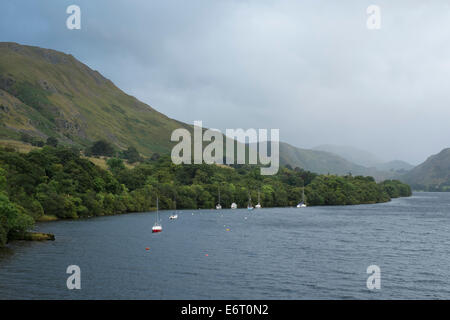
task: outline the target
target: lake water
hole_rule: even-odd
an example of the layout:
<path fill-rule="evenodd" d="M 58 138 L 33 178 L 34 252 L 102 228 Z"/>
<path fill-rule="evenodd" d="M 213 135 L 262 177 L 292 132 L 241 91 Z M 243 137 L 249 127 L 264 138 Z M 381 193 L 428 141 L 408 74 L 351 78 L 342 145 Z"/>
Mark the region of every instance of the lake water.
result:
<path fill-rule="evenodd" d="M 182 210 L 177 221 L 167 220 L 172 211 L 162 211 L 163 233 L 151 234 L 151 228 L 155 220 L 155 213 L 139 213 L 74 221 L 62 221 L 38 224 L 37 230 L 56 234 L 56 242 L 16 242 L 0 252 L 0 299 L 273 299 L 383 299 L 450 298 L 450 193 L 415 193 L 413 197 L 396 199 L 388 203 L 371 205 L 297 208 L 278 208 L 255 210 Z M 81 269 L 81 290 L 68 290 L 66 286 L 66 267 L 77 264 Z M 372 291 L 366 288 L 367 267 L 374 264 L 381 268 L 381 289 Z"/>

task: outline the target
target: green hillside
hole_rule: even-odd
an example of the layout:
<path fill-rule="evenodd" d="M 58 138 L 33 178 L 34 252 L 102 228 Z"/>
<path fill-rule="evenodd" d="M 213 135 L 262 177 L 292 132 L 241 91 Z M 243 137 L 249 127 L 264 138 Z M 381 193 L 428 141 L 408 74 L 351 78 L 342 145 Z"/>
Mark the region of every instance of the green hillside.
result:
<path fill-rule="evenodd" d="M 414 190 L 433 191 L 450 191 L 450 148 L 445 148 L 440 153 L 431 156 L 424 162 L 411 170 L 404 175 L 401 180 L 410 184 Z"/>
<path fill-rule="evenodd" d="M 190 127 L 185 124 L 169 118 L 131 96 L 126 94 L 99 73 L 76 60 L 73 56 L 52 50 L 10 43 L 0 43 L 0 138 L 18 139 L 22 131 L 45 140 L 49 135 L 58 138 L 62 143 L 86 146 L 96 140 L 105 139 L 111 142 L 121 150 L 129 146 L 135 146 L 144 156 L 156 152 L 162 153 L 170 150 L 170 134 L 175 128 Z"/>

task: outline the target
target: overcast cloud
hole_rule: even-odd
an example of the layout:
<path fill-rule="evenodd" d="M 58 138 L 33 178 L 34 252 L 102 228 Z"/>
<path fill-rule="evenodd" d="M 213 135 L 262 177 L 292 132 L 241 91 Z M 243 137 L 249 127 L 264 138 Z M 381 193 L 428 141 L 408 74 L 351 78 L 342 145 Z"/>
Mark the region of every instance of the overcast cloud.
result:
<path fill-rule="evenodd" d="M 135 96 L 168 116 L 192 124 L 194 120 L 203 120 L 204 126 L 218 128 L 280 128 L 280 139 L 300 147 L 312 147 L 322 144 L 352 145 L 372 152 L 384 160 L 400 159 L 416 163 L 450 145 L 449 105 L 450 45 L 450 7 L 446 1 L 324 1 L 211 1 L 135 1 L 80 0 L 76 1 L 52 0 L 30 1 L 16 0 L 2 3 L 2 17 L 0 21 L 0 41 L 11 41 L 59 50 L 69 53 L 104 75 L 126 92 Z M 66 30 L 66 7 L 71 4 L 80 5 L 82 12 L 82 30 Z M 366 29 L 366 9 L 372 3 L 381 7 L 381 30 Z"/>

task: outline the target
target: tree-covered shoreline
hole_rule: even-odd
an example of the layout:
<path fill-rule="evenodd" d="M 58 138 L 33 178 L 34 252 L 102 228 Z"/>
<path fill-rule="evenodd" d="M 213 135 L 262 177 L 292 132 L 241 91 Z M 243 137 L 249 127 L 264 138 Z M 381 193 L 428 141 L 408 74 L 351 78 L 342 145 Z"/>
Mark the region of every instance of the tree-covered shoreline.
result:
<path fill-rule="evenodd" d="M 260 195 L 262 207 L 281 207 L 294 206 L 301 200 L 303 188 L 308 205 L 342 205 L 385 202 L 394 197 L 411 195 L 410 187 L 398 181 L 387 181 L 377 184 L 372 177 L 320 175 L 297 168 L 293 169 L 284 167 L 274 176 L 261 176 L 258 166 L 238 165 L 232 167 L 216 165 L 174 165 L 168 156 L 156 157 L 141 162 L 133 168 L 127 168 L 121 159 L 111 157 L 108 161 L 109 170 L 102 169 L 80 155 L 79 151 L 64 147 L 46 146 L 26 153 L 20 153 L 10 148 L 0 149 L 0 246 L 30 229 L 35 221 L 57 219 L 71 219 L 136 212 L 150 211 L 154 208 L 157 194 L 161 209 L 211 209 L 217 203 L 219 189 L 221 196 L 221 205 L 228 209 L 233 201 L 240 207 L 246 207 L 250 195 L 254 205 Z"/>

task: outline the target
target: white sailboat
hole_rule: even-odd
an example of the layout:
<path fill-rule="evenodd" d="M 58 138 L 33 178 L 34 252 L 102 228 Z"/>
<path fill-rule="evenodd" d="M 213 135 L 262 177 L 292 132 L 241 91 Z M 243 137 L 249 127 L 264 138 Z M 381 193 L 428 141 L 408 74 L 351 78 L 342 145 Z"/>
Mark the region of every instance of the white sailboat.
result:
<path fill-rule="evenodd" d="M 178 219 L 178 216 L 176 212 L 176 200 L 174 200 L 175 212 L 176 213 L 174 213 L 169 216 L 169 220 L 174 220 Z"/>
<path fill-rule="evenodd" d="M 218 204 L 216 205 L 216 209 L 218 210 L 222 209 L 222 207 L 220 203 L 220 187 L 218 190 Z"/>
<path fill-rule="evenodd" d="M 159 198 L 157 197 L 156 203 L 157 207 L 156 214 L 156 221 L 153 227 L 152 228 L 152 233 L 155 233 L 162 232 L 162 225 L 160 224 L 159 217 Z"/>
<path fill-rule="evenodd" d="M 260 192 L 258 192 L 258 202 L 255 206 L 255 209 L 259 209 L 263 207 L 261 206 L 260 201 Z"/>
<path fill-rule="evenodd" d="M 297 208 L 302 208 L 307 207 L 307 206 L 304 200 L 304 188 L 303 186 L 302 193 L 302 200 L 298 205 L 297 203 Z"/>
<path fill-rule="evenodd" d="M 301 201 L 298 205 L 297 203 L 297 208 L 303 208 L 308 206 L 302 201 L 302 203 Z"/>

